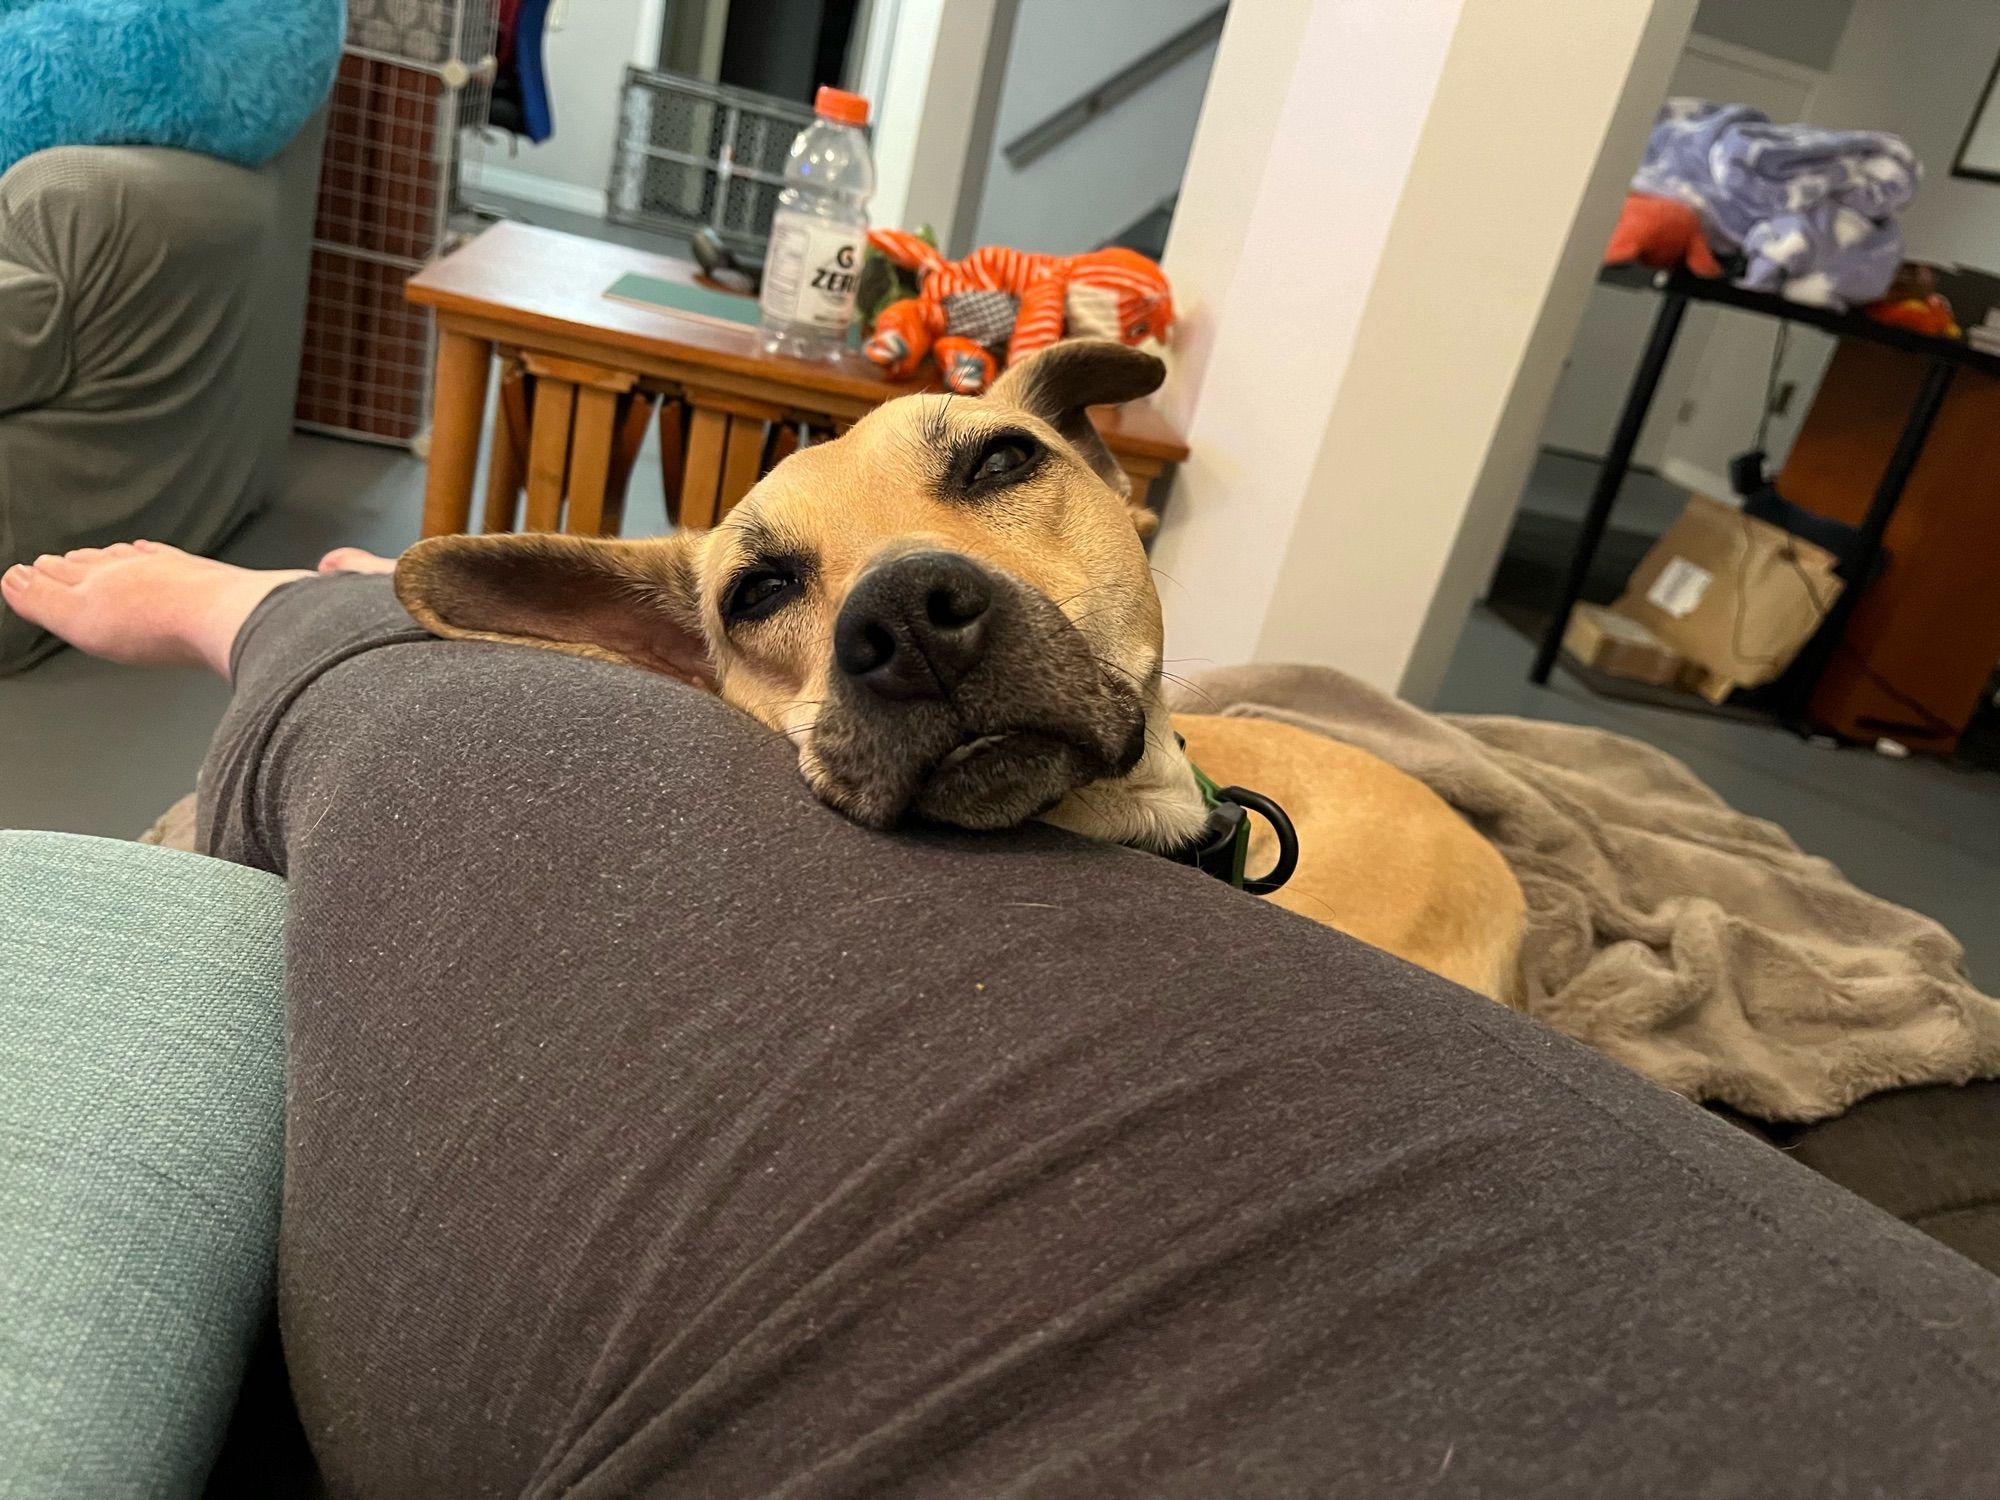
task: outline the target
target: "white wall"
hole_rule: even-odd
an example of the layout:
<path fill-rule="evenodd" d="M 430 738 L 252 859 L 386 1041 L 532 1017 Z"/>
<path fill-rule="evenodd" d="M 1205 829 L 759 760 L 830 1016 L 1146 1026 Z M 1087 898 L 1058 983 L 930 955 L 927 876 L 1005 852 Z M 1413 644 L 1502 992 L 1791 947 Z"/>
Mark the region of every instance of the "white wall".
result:
<path fill-rule="evenodd" d="M 998 18 L 998 0 L 897 0 L 897 4 L 879 7 L 864 38 L 861 65 L 864 75 L 880 70 L 880 97 L 874 100 L 872 141 L 877 185 L 868 213 L 875 225 L 911 228 L 927 222 L 937 231 L 941 245 L 953 242 L 962 187 L 971 159 L 981 85 Z"/>
<path fill-rule="evenodd" d="M 1215 0 L 1020 0 L 981 204 L 971 244 L 1002 243 L 1030 251 L 1072 253 L 1088 249 L 1129 226 L 1179 189 L 1215 52 L 1213 45 L 1193 54 L 1022 171 L 1011 167 L 1002 154 L 1003 146 L 1212 9 Z"/>
<path fill-rule="evenodd" d="M 615 144 L 624 68 L 637 57 L 649 62 L 658 49 L 660 8 L 654 0 L 570 0 L 561 30 L 548 32 L 544 54 L 555 125 L 553 137 L 539 145 L 522 144 L 512 153 L 501 138 L 469 149 L 465 178 L 469 187 L 507 193 L 583 213 L 602 214 Z"/>
<path fill-rule="evenodd" d="M 1403 0 L 1396 5 L 1238 0 L 1223 38 L 1166 259 L 1191 327 L 1164 401 L 1184 424 L 1192 454 L 1177 477 L 1155 556 L 1177 585 L 1165 588 L 1169 656 L 1188 663 L 1281 660 L 1327 663 L 1422 701 L 1435 689 L 1472 601 L 1494 560 L 1533 458 L 1535 438 L 1629 177 L 1693 13 L 1694 0 L 1542 0 L 1522 8 L 1479 0 Z M 1478 226 L 1478 254 L 1466 255 L 1467 225 Z"/>
<path fill-rule="evenodd" d="M 1855 0 L 1701 0 L 1693 27 L 1695 32 L 1817 70 L 1825 70 L 1833 59 Z"/>
<path fill-rule="evenodd" d="M 1886 129 L 1904 136 L 1926 168 L 1925 182 L 1902 220 L 1908 257 L 1953 262 L 2000 274 L 2000 184 L 1951 177 L 1951 165 L 2000 50 L 2000 4 L 1993 0 L 1858 0 L 1825 82 L 1814 97 L 1810 117 L 1819 124 Z"/>

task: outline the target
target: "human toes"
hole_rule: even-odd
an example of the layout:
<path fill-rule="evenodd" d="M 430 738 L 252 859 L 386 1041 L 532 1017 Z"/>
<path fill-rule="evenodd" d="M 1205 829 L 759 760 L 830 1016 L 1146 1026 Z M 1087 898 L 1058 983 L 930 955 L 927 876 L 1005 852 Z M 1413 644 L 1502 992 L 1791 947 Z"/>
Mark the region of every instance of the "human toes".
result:
<path fill-rule="evenodd" d="M 38 565 L 16 564 L 0 576 L 0 597 L 14 613 L 34 624 L 62 633 L 62 624 L 78 603 L 77 591 Z"/>
<path fill-rule="evenodd" d="M 388 573 L 394 571 L 395 563 L 393 559 L 384 558 L 360 548 L 340 547 L 326 553 L 317 565 L 317 571 L 321 573 L 346 572 L 371 573 Z"/>
<path fill-rule="evenodd" d="M 33 568 L 43 578 L 59 584 L 74 584 L 88 571 L 85 564 L 57 554 L 43 554 L 36 559 Z"/>

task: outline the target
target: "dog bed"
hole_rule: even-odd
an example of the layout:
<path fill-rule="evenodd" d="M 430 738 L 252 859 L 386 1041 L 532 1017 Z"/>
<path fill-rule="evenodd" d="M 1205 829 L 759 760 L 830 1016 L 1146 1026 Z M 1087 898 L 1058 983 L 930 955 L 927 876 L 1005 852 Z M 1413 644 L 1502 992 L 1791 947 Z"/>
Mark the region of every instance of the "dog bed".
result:
<path fill-rule="evenodd" d="M 248 166 L 262 165 L 295 135 L 330 89 L 344 33 L 343 0 L 0 0 L 0 173 L 33 152 L 64 145 L 152 145 L 184 148 Z"/>

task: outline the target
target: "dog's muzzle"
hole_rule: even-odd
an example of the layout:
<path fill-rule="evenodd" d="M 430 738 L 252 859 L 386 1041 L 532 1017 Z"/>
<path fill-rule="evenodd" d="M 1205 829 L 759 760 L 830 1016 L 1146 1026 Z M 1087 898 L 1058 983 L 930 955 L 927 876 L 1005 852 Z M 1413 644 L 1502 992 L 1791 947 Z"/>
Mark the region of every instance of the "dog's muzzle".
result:
<path fill-rule="evenodd" d="M 1014 826 L 1046 810 L 1079 785 L 1128 772 L 1144 752 L 1145 710 L 1134 685 L 1102 667 L 1081 632 L 1039 591 L 964 554 L 929 549 L 874 564 L 852 588 L 835 623 L 833 681 L 813 737 L 824 797 L 864 823 L 886 827 L 912 808 L 928 818 L 981 830 Z"/>

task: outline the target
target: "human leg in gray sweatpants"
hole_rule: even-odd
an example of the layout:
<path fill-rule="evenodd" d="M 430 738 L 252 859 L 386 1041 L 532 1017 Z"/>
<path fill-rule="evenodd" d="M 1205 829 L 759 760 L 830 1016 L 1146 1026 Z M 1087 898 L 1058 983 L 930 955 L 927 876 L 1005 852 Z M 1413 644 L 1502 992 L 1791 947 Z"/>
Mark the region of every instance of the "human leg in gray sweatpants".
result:
<path fill-rule="evenodd" d="M 424 638 L 377 579 L 337 578 L 274 592 L 238 636 L 234 702 L 202 779 L 207 846 L 290 880 L 290 1106 L 280 1299 L 287 1355 L 304 1422 L 335 1495 L 997 1496 L 1989 1496 L 2000 1492 L 2000 1282 L 1704 1113 L 1519 1016 L 1169 861 L 1035 827 L 1008 836 L 866 832 L 813 801 L 782 742 L 723 704 L 659 676 L 531 650 Z"/>

